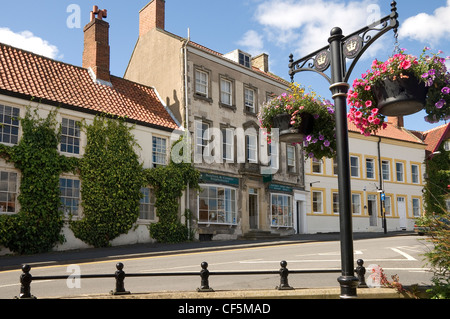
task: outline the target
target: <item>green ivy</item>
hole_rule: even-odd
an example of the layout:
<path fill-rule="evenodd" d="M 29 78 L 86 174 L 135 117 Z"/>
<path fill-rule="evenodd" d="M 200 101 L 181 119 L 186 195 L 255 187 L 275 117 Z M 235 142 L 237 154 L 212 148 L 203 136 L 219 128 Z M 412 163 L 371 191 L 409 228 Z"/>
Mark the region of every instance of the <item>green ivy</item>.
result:
<path fill-rule="evenodd" d="M 160 242 L 174 243 L 188 240 L 190 236 L 190 231 L 187 226 L 181 223 L 178 218 L 179 204 L 179 199 L 184 191 L 188 186 L 198 191 L 200 174 L 190 163 L 175 163 L 171 160 L 168 165 L 146 170 L 147 182 L 154 187 L 156 200 L 155 205 L 156 210 L 159 221 L 150 225 L 150 236 Z M 181 139 L 172 146 L 176 147 L 177 143 L 185 142 Z"/>
<path fill-rule="evenodd" d="M 439 214 L 445 211 L 446 203 L 445 205 L 445 200 L 448 195 L 448 185 L 450 185 L 450 151 L 445 151 L 443 144 L 438 148 L 438 153 L 426 162 L 426 171 L 427 175 L 426 184 L 424 190 L 424 201 L 425 211 L 430 214 L 433 213 Z"/>
<path fill-rule="evenodd" d="M 139 147 L 131 133 L 132 128 L 127 125 L 124 119 L 111 119 L 104 115 L 96 117 L 91 125 L 84 127 L 88 138 L 84 156 L 80 161 L 80 178 L 82 182 L 81 192 L 82 196 L 83 219 L 71 221 L 71 227 L 76 237 L 95 247 L 105 247 L 110 245 L 110 241 L 122 234 L 127 233 L 136 221 L 139 215 L 139 207 L 141 195 L 140 189 L 144 184 L 144 171 L 134 148 Z"/>
<path fill-rule="evenodd" d="M 63 222 L 63 213 L 59 210 L 60 202 L 59 177 L 62 172 L 73 171 L 77 165 L 77 159 L 63 156 L 58 153 L 57 147 L 59 143 L 60 135 L 59 127 L 56 118 L 57 110 L 51 111 L 47 117 L 43 119 L 39 117 L 37 108 L 33 113 L 28 107 L 26 113 L 21 120 L 23 135 L 18 145 L 10 147 L 0 143 L 0 154 L 7 162 L 13 162 L 15 167 L 21 171 L 20 194 L 18 198 L 20 205 L 20 211 L 14 215 L 0 215 L 0 244 L 15 252 L 22 254 L 30 254 L 48 251 L 57 243 L 64 241 L 64 237 L 61 233 Z"/>

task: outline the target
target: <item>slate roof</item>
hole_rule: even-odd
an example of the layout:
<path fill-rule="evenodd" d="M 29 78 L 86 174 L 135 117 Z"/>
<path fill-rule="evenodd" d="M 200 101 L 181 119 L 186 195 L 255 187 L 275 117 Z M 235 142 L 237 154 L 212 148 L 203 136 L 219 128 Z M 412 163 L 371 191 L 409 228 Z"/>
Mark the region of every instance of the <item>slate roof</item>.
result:
<path fill-rule="evenodd" d="M 0 43 L 0 94 L 18 97 L 29 100 L 33 97 L 35 101 L 41 101 L 47 104 L 64 107 L 95 114 L 102 113 L 107 113 L 126 118 L 137 123 L 166 130 L 173 130 L 178 128 L 177 124 L 161 102 L 154 88 L 146 86 L 115 76 L 110 77 L 111 86 L 96 83 L 91 76 L 89 70 L 81 67 L 75 66 L 54 60 L 23 50 Z"/>

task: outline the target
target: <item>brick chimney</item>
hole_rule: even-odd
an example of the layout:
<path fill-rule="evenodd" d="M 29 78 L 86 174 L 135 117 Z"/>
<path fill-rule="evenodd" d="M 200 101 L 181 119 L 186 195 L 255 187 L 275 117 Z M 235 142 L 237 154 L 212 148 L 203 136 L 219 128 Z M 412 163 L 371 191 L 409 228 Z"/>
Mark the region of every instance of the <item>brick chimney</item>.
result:
<path fill-rule="evenodd" d="M 96 80 L 110 82 L 110 57 L 109 34 L 109 23 L 102 19 L 107 17 L 107 10 L 99 10 L 97 6 L 94 6 L 90 14 L 91 20 L 84 28 L 84 47 L 82 64 L 83 68 L 91 68 L 95 76 Z"/>
<path fill-rule="evenodd" d="M 388 122 L 392 124 L 397 127 L 404 127 L 404 120 L 403 116 L 399 116 L 397 117 L 393 116 L 389 116 L 388 118 Z"/>
<path fill-rule="evenodd" d="M 142 36 L 152 29 L 158 28 L 164 30 L 165 28 L 165 0 L 152 0 L 139 12 L 140 16 L 139 36 Z"/>
<path fill-rule="evenodd" d="M 252 59 L 252 65 L 262 71 L 267 73 L 269 70 L 269 57 L 267 54 L 263 53 L 253 58 Z"/>

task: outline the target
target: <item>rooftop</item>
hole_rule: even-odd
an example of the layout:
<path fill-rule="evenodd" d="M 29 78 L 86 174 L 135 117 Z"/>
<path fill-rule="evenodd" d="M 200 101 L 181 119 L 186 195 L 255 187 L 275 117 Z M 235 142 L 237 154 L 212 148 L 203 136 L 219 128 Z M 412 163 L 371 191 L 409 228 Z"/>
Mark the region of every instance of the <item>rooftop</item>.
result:
<path fill-rule="evenodd" d="M 31 100 L 39 101 L 51 105 L 64 107 L 95 114 L 106 113 L 126 118 L 140 124 L 167 130 L 173 130 L 179 127 L 160 100 L 155 89 L 151 87 L 142 85 L 116 76 L 111 76 L 111 85 L 103 85 L 94 81 L 89 69 L 71 65 L 44 57 L 36 54 L 0 43 L 0 94 Z"/>

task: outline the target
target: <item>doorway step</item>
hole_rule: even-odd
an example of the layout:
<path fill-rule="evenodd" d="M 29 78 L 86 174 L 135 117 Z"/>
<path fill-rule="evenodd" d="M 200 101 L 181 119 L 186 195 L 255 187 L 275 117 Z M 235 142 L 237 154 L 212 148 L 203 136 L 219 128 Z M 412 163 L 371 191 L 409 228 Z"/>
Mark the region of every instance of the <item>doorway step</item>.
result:
<path fill-rule="evenodd" d="M 281 238 L 281 235 L 276 233 L 272 233 L 271 231 L 257 230 L 249 230 L 248 232 L 240 236 L 238 239 L 250 240 L 265 239 L 272 239 Z"/>

